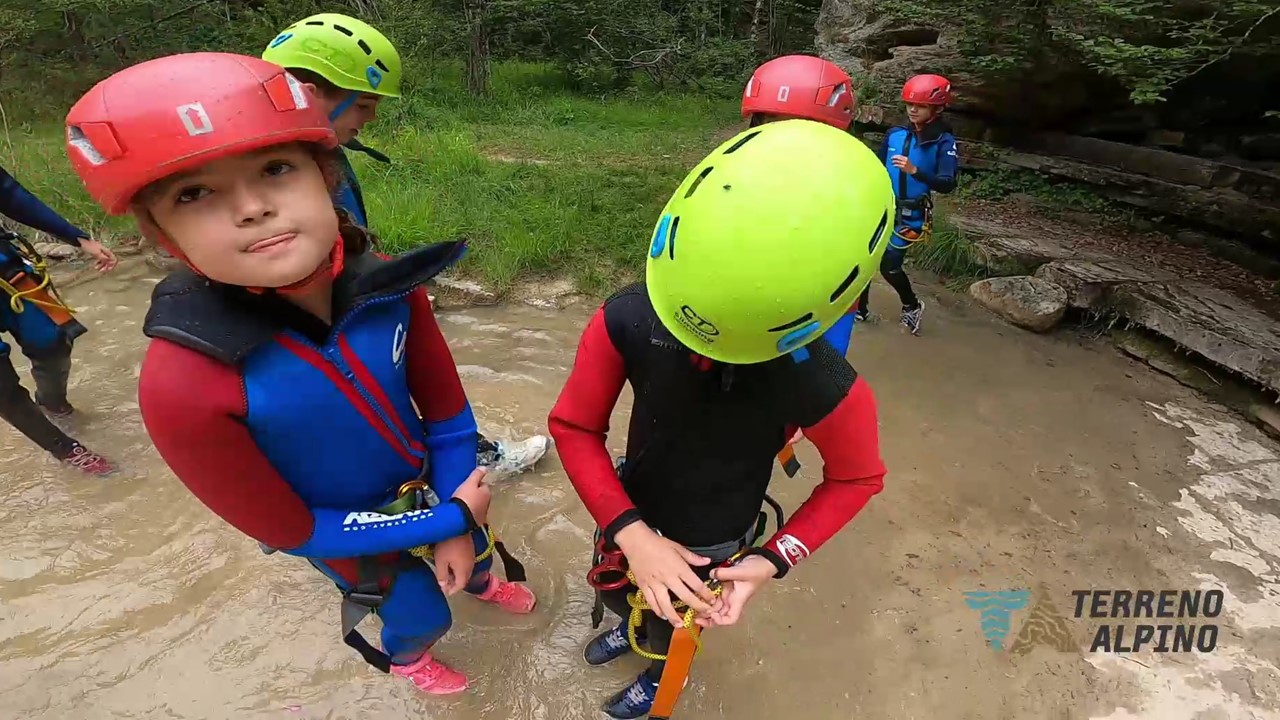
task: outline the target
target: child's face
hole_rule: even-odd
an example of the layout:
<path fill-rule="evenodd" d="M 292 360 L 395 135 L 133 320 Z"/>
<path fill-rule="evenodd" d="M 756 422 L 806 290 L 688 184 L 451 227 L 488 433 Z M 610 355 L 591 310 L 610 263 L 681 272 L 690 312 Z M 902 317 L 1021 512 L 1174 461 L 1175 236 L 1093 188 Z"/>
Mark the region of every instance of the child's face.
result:
<path fill-rule="evenodd" d="M 174 243 L 192 265 L 210 279 L 228 284 L 253 287 L 281 287 L 304 280 L 325 262 L 338 236 L 338 220 L 322 170 L 307 147 L 292 143 L 216 160 L 193 171 L 166 178 L 147 191 L 142 205 L 162 235 Z"/>
<path fill-rule="evenodd" d="M 942 109 L 938 106 L 922 104 L 907 103 L 906 105 L 908 118 L 913 124 L 922 125 L 927 123 L 933 119 Z"/>
<path fill-rule="evenodd" d="M 377 108 L 382 97 L 369 93 L 362 93 L 357 97 L 356 101 L 349 106 L 335 119 L 331 122 L 339 143 L 344 144 L 356 137 L 363 127 L 376 119 Z M 328 116 L 347 99 L 347 92 L 343 91 L 330 95 L 317 90 L 314 85 L 306 84 L 317 99 L 317 104 Z"/>

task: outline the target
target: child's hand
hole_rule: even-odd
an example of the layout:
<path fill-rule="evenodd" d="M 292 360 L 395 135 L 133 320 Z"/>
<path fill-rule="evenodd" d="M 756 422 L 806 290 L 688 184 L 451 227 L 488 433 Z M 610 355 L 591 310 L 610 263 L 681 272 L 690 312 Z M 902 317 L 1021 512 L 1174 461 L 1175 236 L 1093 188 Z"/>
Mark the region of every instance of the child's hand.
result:
<path fill-rule="evenodd" d="M 460 486 L 455 491 L 452 497 L 460 499 L 466 504 L 477 524 L 482 526 L 487 523 L 487 513 L 492 496 L 490 487 L 483 481 L 487 472 L 485 468 L 476 468 Z"/>
<path fill-rule="evenodd" d="M 703 566 L 709 563 L 709 559 L 695 554 L 679 544 L 660 536 L 642 523 L 638 522 L 625 527 L 616 534 L 615 542 L 625 555 L 637 585 L 650 607 L 658 615 L 677 627 L 682 625 L 683 613 L 674 609 L 670 596 L 671 592 L 700 615 L 710 612 L 714 598 L 704 581 L 695 574 L 690 566 Z"/>
<path fill-rule="evenodd" d="M 112 251 L 104 246 L 98 241 L 88 238 L 80 238 L 80 249 L 94 259 L 98 272 L 107 272 L 113 269 L 117 264 L 117 259 Z"/>
<path fill-rule="evenodd" d="M 891 163 L 897 168 L 905 172 L 909 175 L 915 175 L 918 169 L 906 156 L 900 155 L 896 155 L 891 158 Z"/>
<path fill-rule="evenodd" d="M 776 568 L 766 559 L 757 555 L 750 555 L 731 567 L 715 569 L 711 575 L 725 585 L 717 607 L 709 614 L 697 618 L 696 622 L 703 627 L 734 625 L 739 620 L 746 604 L 756 592 L 776 574 Z"/>
<path fill-rule="evenodd" d="M 467 533 L 441 542 L 434 546 L 433 559 L 435 574 L 441 589 L 448 597 L 465 587 L 472 573 L 475 562 L 475 554 L 471 534 Z"/>

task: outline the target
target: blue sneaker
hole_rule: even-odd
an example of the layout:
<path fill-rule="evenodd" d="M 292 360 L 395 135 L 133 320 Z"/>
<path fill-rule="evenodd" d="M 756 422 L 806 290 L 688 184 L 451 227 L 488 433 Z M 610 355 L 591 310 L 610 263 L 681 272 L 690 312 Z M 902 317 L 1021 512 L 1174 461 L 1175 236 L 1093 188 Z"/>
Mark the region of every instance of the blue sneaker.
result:
<path fill-rule="evenodd" d="M 605 701 L 602 707 L 603 711 L 610 717 L 620 720 L 629 720 L 643 717 L 648 714 L 656 697 L 657 683 L 649 679 L 646 673 L 642 673 L 630 685 Z"/>
<path fill-rule="evenodd" d="M 606 664 L 624 655 L 631 650 L 627 630 L 627 623 L 625 620 L 615 627 L 598 635 L 585 646 L 583 653 L 584 659 L 589 665 L 598 666 Z M 637 637 L 638 642 L 644 642 L 644 637 L 638 630 Z"/>

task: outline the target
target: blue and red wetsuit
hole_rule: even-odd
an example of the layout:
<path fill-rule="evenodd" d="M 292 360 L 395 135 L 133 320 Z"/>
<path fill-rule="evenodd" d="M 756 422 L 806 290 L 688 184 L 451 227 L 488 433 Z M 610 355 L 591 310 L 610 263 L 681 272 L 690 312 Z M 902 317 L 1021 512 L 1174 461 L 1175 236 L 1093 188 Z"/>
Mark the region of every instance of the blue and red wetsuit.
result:
<path fill-rule="evenodd" d="M 254 295 L 243 289 L 219 285 L 181 270 L 157 285 L 143 331 L 152 339 L 141 372 L 138 398 L 146 428 L 162 458 L 196 497 L 227 522 L 264 545 L 306 558 L 345 591 L 359 582 L 361 557 L 389 566 L 402 559 L 405 549 L 434 543 L 472 531 L 480 552 L 487 542 L 463 502 L 448 500 L 475 467 L 476 425 L 450 353 L 420 283 L 459 258 L 464 246 L 448 242 L 387 261 L 366 253 L 351 257 L 334 287 L 334 322 L 331 327 L 274 294 Z M 396 664 L 410 664 L 447 631 L 452 621 L 448 605 L 429 566 L 420 562 L 400 571 L 381 609 L 383 649 Z M 388 517 L 372 511 L 394 500 L 401 484 L 419 478 L 425 465 L 429 484 L 445 502 L 435 507 Z M 476 574 L 487 572 L 492 561 L 477 563 Z"/>

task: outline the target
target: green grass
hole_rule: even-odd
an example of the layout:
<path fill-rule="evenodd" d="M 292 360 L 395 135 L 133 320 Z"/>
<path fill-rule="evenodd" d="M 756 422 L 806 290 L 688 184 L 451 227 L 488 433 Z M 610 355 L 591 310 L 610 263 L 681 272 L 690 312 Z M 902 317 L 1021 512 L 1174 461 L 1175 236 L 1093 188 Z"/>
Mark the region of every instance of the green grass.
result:
<path fill-rule="evenodd" d="M 608 98 L 585 97 L 570 92 L 563 77 L 545 65 L 506 62 L 493 67 L 492 96 L 477 100 L 465 93 L 460 68 L 448 65 L 408 81 L 404 98 L 383 103 L 379 119 L 360 139 L 394 159 L 388 166 L 353 152 L 352 160 L 360 176 L 372 226 L 387 248 L 401 250 L 421 244 L 467 236 L 473 244 L 461 270 L 502 292 L 523 275 L 569 274 L 584 291 L 596 293 L 638 274 L 653 225 L 668 196 L 692 165 L 715 146 L 717 133 L 737 120 L 737 101 L 639 90 Z M 61 111 L 49 111 L 49 122 L 13 126 L 0 143 L 0 162 L 36 195 L 75 222 L 105 236 L 132 232 L 128 219 L 108 218 L 90 201 L 71 171 L 62 147 Z"/>
<path fill-rule="evenodd" d="M 980 258 L 971 240 L 958 228 L 948 221 L 944 211 L 938 209 L 934 214 L 932 235 L 930 239 L 913 247 L 909 256 L 913 266 L 921 268 L 943 277 L 952 290 L 962 290 L 975 281 L 991 275 L 992 271 Z"/>

